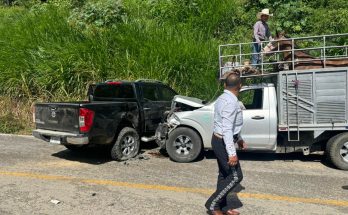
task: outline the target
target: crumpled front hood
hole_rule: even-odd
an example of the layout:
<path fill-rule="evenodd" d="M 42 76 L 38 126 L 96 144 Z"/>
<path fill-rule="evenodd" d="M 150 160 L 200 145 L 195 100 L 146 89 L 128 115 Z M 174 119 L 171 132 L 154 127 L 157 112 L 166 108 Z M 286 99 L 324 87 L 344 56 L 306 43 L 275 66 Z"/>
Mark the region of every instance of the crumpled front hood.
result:
<path fill-rule="evenodd" d="M 204 106 L 205 104 L 206 103 L 202 100 L 197 98 L 184 96 L 178 95 L 174 97 L 173 102 L 180 103 L 196 108 L 200 108 Z"/>

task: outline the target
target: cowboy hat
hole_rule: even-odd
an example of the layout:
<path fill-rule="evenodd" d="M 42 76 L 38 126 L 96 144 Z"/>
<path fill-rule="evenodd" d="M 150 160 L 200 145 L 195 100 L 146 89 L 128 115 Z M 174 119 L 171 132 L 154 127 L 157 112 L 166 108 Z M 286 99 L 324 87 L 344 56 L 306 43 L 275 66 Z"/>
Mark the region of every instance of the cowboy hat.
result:
<path fill-rule="evenodd" d="M 274 15 L 269 13 L 269 9 L 263 9 L 262 11 L 257 14 L 257 18 L 260 19 L 261 19 L 262 14 L 263 15 L 272 16 Z"/>

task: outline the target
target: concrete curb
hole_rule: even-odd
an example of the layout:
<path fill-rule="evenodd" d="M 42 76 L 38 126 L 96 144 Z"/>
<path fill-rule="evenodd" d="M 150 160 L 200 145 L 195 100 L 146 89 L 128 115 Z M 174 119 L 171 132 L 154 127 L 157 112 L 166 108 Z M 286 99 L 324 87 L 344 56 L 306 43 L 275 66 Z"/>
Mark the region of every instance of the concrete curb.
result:
<path fill-rule="evenodd" d="M 0 136 L 15 137 L 22 137 L 31 138 L 35 138 L 31 135 L 22 135 L 10 134 L 0 133 Z"/>

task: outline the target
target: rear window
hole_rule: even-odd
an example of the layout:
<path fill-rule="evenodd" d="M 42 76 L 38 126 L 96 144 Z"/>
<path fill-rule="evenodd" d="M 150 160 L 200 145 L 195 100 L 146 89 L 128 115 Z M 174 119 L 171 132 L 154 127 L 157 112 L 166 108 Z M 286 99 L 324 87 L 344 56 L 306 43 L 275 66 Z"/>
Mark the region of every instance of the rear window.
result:
<path fill-rule="evenodd" d="M 101 98 L 135 98 L 134 90 L 132 85 L 128 84 L 124 84 L 112 85 L 105 84 L 101 85 L 98 85 L 95 90 L 94 93 L 94 97 Z"/>

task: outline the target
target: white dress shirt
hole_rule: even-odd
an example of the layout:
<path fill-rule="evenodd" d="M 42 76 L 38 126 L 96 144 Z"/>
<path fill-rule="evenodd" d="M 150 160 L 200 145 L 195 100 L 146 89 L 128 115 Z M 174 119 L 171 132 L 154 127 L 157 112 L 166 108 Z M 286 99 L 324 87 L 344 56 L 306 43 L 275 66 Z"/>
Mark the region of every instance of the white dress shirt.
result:
<path fill-rule="evenodd" d="M 228 156 L 236 156 L 236 149 L 234 144 L 235 142 L 233 136 L 237 134 L 240 140 L 240 132 L 242 128 L 243 122 L 243 117 L 241 108 L 237 97 L 233 93 L 228 90 L 224 90 L 224 92 L 217 100 L 215 104 L 214 117 L 214 133 L 221 135 L 223 138 Z"/>

